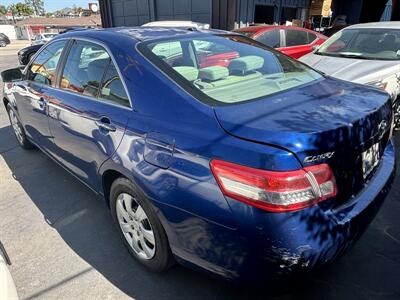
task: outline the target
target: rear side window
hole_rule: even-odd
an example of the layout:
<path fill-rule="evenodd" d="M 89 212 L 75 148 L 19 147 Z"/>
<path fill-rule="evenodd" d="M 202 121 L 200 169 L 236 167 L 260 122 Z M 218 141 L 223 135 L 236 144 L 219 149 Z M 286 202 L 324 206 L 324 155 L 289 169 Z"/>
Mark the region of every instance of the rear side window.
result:
<path fill-rule="evenodd" d="M 268 46 L 273 48 L 277 48 L 280 47 L 280 35 L 278 30 L 269 30 L 256 37 L 256 40 Z"/>
<path fill-rule="evenodd" d="M 313 41 L 317 39 L 317 35 L 311 32 L 307 32 L 308 38 L 308 43 L 312 43 Z"/>
<path fill-rule="evenodd" d="M 130 103 L 125 88 L 114 63 L 108 53 L 104 48 L 97 44 L 83 41 L 76 41 L 69 52 L 65 65 L 60 85 L 61 88 L 67 90 L 88 96 L 94 97 L 103 100 L 109 101 L 123 106 L 130 107 Z"/>
<path fill-rule="evenodd" d="M 121 79 L 114 65 L 111 60 L 105 75 L 102 82 L 99 98 L 114 102 L 123 106 L 130 107 L 130 103 L 123 84 Z"/>
<path fill-rule="evenodd" d="M 101 81 L 108 65 L 110 61 L 110 57 L 105 49 L 97 44 L 81 41 L 76 41 L 72 47 L 68 55 L 61 79 L 60 86 L 63 89 L 89 96 L 97 97 L 99 90 Z"/>
<path fill-rule="evenodd" d="M 28 80 L 51 86 L 55 84 L 56 70 L 61 54 L 66 44 L 66 41 L 57 41 L 47 46 L 44 50 L 43 49 L 29 67 Z"/>
<path fill-rule="evenodd" d="M 303 45 L 309 44 L 308 36 L 306 31 L 297 30 L 291 29 L 286 29 L 286 45 L 287 47 Z"/>

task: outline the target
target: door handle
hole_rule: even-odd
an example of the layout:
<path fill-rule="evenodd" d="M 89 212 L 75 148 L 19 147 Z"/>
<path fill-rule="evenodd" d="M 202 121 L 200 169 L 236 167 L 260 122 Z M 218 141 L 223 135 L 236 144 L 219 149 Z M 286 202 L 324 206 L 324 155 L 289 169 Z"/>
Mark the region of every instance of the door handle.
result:
<path fill-rule="evenodd" d="M 95 123 L 99 128 L 109 132 L 114 132 L 116 131 L 116 127 L 112 124 L 110 119 L 107 117 L 101 117 L 100 119 L 95 121 Z"/>

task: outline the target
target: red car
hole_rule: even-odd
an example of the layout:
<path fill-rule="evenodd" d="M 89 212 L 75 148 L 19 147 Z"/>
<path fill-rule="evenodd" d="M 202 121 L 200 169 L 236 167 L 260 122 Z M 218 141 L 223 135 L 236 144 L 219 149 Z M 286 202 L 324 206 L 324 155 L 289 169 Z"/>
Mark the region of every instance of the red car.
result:
<path fill-rule="evenodd" d="M 266 45 L 274 48 L 296 59 L 312 51 L 313 50 L 313 46 L 322 44 L 328 37 L 314 31 L 308 29 L 291 26 L 280 26 L 265 25 L 261 26 L 254 26 L 242 28 L 233 31 L 240 33 L 256 40 Z"/>

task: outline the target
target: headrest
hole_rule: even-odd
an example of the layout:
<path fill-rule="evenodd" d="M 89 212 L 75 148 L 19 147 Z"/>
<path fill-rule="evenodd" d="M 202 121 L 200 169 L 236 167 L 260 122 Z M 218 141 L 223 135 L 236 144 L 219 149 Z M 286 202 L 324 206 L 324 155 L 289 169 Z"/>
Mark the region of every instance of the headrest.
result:
<path fill-rule="evenodd" d="M 263 67 L 264 63 L 264 58 L 259 56 L 246 56 L 238 58 L 231 60 L 231 61 L 229 65 L 229 70 L 233 73 L 248 73 L 248 72 L 257 70 Z"/>
<path fill-rule="evenodd" d="M 178 66 L 172 68 L 179 73 L 181 75 L 187 80 L 189 81 L 193 81 L 197 79 L 198 77 L 199 72 L 197 68 L 189 66 Z"/>
<path fill-rule="evenodd" d="M 221 66 L 209 66 L 211 67 L 207 67 L 200 69 L 199 74 L 199 78 L 209 81 L 214 81 L 225 78 L 225 77 L 229 76 L 229 72 L 228 68 Z"/>

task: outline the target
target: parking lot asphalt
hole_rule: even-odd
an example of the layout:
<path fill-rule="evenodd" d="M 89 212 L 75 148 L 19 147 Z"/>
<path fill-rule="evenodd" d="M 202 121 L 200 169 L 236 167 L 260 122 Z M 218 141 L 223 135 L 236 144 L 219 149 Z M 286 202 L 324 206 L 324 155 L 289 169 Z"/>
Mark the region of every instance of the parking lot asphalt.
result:
<path fill-rule="evenodd" d="M 178 299 L 400 299 L 400 175 L 396 177 L 393 187 L 379 213 L 357 244 L 346 254 L 331 265 L 306 276 L 295 277 L 277 290 L 267 284 L 264 288 L 258 291 L 222 282 L 206 275 L 177 266 L 162 274 L 154 274 L 144 269 L 130 257 L 118 235 L 108 210 L 91 192 L 46 156 L 38 150 L 26 151 L 18 147 L 7 118 L 5 110 L 1 102 L 0 115 L 0 237 L 12 261 L 11 272 L 21 299 L 39 298 L 44 299 Z M 14 44 L 0 50 L 0 71 L 17 65 L 16 53 L 22 44 Z M 400 148 L 400 133 L 395 142 Z"/>

